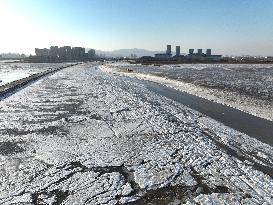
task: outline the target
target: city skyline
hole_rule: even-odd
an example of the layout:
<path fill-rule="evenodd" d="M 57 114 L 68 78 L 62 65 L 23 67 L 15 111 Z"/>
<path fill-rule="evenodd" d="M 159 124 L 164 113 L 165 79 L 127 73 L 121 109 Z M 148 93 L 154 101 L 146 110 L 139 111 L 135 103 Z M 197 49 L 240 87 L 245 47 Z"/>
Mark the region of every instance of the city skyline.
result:
<path fill-rule="evenodd" d="M 34 54 L 35 47 L 44 48 L 54 45 L 63 46 L 67 45 L 84 47 L 107 51 L 125 48 L 137 48 L 157 51 L 165 49 L 164 44 L 181 45 L 181 53 L 191 48 L 211 48 L 216 52 L 225 55 L 273 55 L 273 26 L 271 20 L 273 16 L 273 2 L 269 0 L 262 0 L 258 1 L 250 0 L 237 1 L 233 0 L 229 1 L 225 0 L 219 1 L 214 0 L 206 1 L 173 0 L 169 1 L 158 0 L 138 1 L 113 0 L 73 1 L 60 1 L 46 0 L 42 1 L 26 0 L 0 0 L 0 16 L 3 21 L 1 25 L 0 42 L 0 53 L 11 52 Z"/>

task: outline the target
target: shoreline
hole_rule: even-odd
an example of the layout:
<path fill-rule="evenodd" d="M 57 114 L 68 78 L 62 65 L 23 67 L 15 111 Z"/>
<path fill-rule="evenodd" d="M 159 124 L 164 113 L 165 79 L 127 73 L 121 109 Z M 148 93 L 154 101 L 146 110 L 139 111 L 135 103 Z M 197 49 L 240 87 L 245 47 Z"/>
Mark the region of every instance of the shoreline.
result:
<path fill-rule="evenodd" d="M 7 97 L 11 93 L 17 90 L 22 88 L 30 83 L 31 83 L 45 76 L 56 72 L 65 68 L 67 68 L 78 64 L 70 64 L 68 65 L 50 69 L 43 72 L 33 74 L 27 77 L 4 84 L 0 86 L 0 100 L 1 100 Z"/>
<path fill-rule="evenodd" d="M 51 203 L 73 204 L 80 202 L 91 204 L 105 203 L 106 204 L 169 204 L 173 202 L 189 203 L 206 201 L 217 202 L 236 202 L 246 204 L 271 204 L 273 156 L 272 146 L 229 127 L 182 104 L 149 89 L 145 84 L 155 84 L 161 89 L 162 85 L 142 81 L 116 74 L 108 73 L 100 69 L 98 64 L 85 64 L 71 67 L 47 76 L 0 102 L 2 108 L 0 125 L 2 138 L 0 143 L 2 172 L 0 174 L 2 181 L 0 196 L 0 204 L 28 203 L 26 204 Z"/>
<path fill-rule="evenodd" d="M 149 81 L 161 84 L 174 89 L 202 98 L 221 104 L 231 107 L 252 115 L 258 117 L 271 121 L 272 121 L 273 117 L 273 113 L 269 111 L 273 109 L 273 104 L 267 105 L 264 104 L 264 100 L 257 99 L 253 97 L 244 95 L 240 95 L 235 92 L 219 90 L 197 86 L 193 84 L 171 79 L 166 77 L 162 77 L 150 74 L 146 74 L 131 72 L 126 71 L 121 69 L 119 70 L 115 70 L 111 68 L 107 65 L 102 65 L 104 66 L 100 66 L 104 71 L 108 72 L 122 75 L 135 78 L 137 79 Z"/>
<path fill-rule="evenodd" d="M 216 61 L 184 61 L 186 62 L 180 61 L 136 61 L 134 62 L 129 62 L 130 64 L 134 64 L 151 65 L 169 65 L 176 64 L 174 65 L 185 64 L 217 64 L 248 64 L 246 65 L 255 64 L 272 64 L 273 66 L 273 61 L 268 61 L 262 62 L 264 61 L 247 62 L 234 62 Z"/>

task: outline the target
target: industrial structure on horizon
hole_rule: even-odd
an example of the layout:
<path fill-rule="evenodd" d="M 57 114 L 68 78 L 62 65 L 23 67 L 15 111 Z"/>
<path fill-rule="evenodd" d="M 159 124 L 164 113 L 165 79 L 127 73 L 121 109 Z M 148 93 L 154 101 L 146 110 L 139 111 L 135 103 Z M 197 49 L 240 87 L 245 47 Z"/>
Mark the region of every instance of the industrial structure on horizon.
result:
<path fill-rule="evenodd" d="M 30 55 L 29 60 L 33 62 L 55 62 L 74 61 L 80 61 L 95 60 L 96 58 L 96 54 L 94 49 L 90 49 L 86 54 L 85 49 L 86 48 L 81 47 L 77 47 L 65 46 L 61 47 L 55 46 L 51 46 L 49 49 L 45 48 L 41 49 L 37 48 L 35 48 L 35 56 L 31 56 Z"/>
<path fill-rule="evenodd" d="M 180 50 L 181 52 L 180 46 L 176 46 L 176 49 L 175 56 L 172 56 L 172 52 L 171 45 L 167 45 L 167 48 L 166 53 L 161 53 L 155 54 L 154 60 L 168 60 L 195 61 L 219 61 L 222 59 L 222 55 L 212 55 L 212 50 L 207 48 L 206 53 L 203 53 L 203 49 L 197 49 L 197 53 L 194 53 L 194 49 L 189 49 L 189 53 L 186 55 L 181 55 Z"/>

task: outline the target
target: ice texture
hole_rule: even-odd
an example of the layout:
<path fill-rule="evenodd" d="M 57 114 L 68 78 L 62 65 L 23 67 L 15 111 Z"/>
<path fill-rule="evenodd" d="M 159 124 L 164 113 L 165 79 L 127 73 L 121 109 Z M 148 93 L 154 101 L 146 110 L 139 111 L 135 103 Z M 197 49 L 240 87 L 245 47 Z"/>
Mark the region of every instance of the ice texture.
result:
<path fill-rule="evenodd" d="M 139 80 L 104 72 L 98 63 L 87 63 L 64 69 L 43 78 L 0 102 L 0 204 L 157 204 L 224 204 L 273 204 L 273 186 L 273 151 L 272 147 L 223 125 L 183 105 L 149 91 Z"/>
<path fill-rule="evenodd" d="M 0 86 L 29 76 L 34 74 L 43 72 L 52 69 L 61 67 L 70 64 L 68 63 L 22 63 L 18 62 L 14 63 L 15 62 L 9 63 L 1 61 L 0 62 Z"/>
<path fill-rule="evenodd" d="M 108 63 L 100 67 L 105 70 L 112 73 L 117 73 L 137 78 L 152 81 L 163 84 L 168 86 L 194 95 L 233 107 L 256 116 L 264 118 L 273 121 L 273 65 L 271 64 L 266 65 L 262 64 L 193 64 L 171 65 L 163 65 L 159 66 L 149 65 L 137 65 L 126 63 Z M 125 72 L 129 69 L 134 72 Z"/>

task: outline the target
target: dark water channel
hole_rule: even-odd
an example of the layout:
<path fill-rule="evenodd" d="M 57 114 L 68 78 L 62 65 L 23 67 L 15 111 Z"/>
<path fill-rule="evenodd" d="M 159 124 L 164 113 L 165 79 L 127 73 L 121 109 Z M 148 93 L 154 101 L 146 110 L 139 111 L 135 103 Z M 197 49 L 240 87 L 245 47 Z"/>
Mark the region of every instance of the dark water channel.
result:
<path fill-rule="evenodd" d="M 152 91 L 175 101 L 183 104 L 218 121 L 222 123 L 227 126 L 246 134 L 272 146 L 273 146 L 273 122 L 268 120 L 257 117 L 252 115 L 230 107 L 228 106 L 213 102 L 193 95 L 164 86 L 156 83 L 145 81 L 144 83 L 147 88 Z"/>

